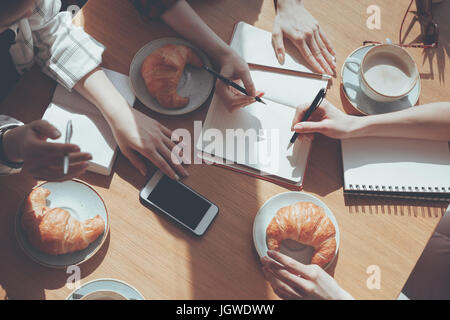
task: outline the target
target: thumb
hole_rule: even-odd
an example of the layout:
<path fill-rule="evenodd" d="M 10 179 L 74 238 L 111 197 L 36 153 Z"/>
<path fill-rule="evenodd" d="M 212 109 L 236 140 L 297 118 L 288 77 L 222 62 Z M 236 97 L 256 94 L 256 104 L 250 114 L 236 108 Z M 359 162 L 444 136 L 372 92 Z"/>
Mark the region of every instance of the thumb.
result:
<path fill-rule="evenodd" d="M 293 128 L 295 132 L 300 133 L 315 133 L 315 132 L 319 133 L 323 133 L 326 129 L 326 128 L 322 122 L 318 122 L 306 121 L 305 122 L 297 123 Z"/>
<path fill-rule="evenodd" d="M 272 45 L 275 51 L 275 53 L 280 64 L 283 65 L 285 61 L 285 49 L 284 45 L 283 34 L 281 28 L 276 24 L 275 24 L 273 29 L 272 36 Z"/>
<path fill-rule="evenodd" d="M 35 121 L 30 124 L 32 129 L 42 138 L 44 139 L 49 138 L 54 140 L 55 139 L 59 138 L 61 135 L 60 131 L 48 122 L 45 120 L 37 120 L 39 121 Z"/>
<path fill-rule="evenodd" d="M 249 70 L 247 70 L 242 74 L 241 79 L 244 84 L 244 86 L 250 96 L 252 96 L 252 97 L 256 95 L 256 91 L 255 86 L 251 77 Z"/>

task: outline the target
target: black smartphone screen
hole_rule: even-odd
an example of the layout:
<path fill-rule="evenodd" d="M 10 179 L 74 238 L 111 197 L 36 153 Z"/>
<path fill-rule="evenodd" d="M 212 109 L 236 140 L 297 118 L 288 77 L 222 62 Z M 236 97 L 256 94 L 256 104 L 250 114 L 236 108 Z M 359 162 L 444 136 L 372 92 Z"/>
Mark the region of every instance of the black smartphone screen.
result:
<path fill-rule="evenodd" d="M 163 176 L 157 185 L 150 194 L 147 199 L 152 203 L 172 216 L 182 222 L 194 231 L 210 207 L 212 205 L 200 196 L 199 196 L 183 185 L 165 176 Z"/>

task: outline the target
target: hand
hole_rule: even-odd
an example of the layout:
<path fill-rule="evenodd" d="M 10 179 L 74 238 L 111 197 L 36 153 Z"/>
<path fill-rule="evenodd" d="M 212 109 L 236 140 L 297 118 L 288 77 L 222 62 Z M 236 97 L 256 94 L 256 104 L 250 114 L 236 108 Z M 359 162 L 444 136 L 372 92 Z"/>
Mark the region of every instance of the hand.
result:
<path fill-rule="evenodd" d="M 221 98 L 225 106 L 231 111 L 233 111 L 246 106 L 257 101 L 253 98 L 259 93 L 256 92 L 254 84 L 251 78 L 249 68 L 246 62 L 234 52 L 229 52 L 219 60 L 222 67 L 220 73 L 224 76 L 230 79 L 240 81 L 236 81 L 239 85 L 243 84 L 250 96 L 246 96 L 234 88 L 225 84 L 221 81 L 217 79 L 216 86 L 216 92 Z"/>
<path fill-rule="evenodd" d="M 341 288 L 333 278 L 321 268 L 316 265 L 305 265 L 297 261 L 278 252 L 272 251 L 268 251 L 268 256 L 262 258 L 261 261 L 263 264 L 263 271 L 266 278 L 270 283 L 275 293 L 282 299 L 315 299 L 338 300 L 345 300 L 354 299 L 351 295 Z"/>
<path fill-rule="evenodd" d="M 313 112 L 308 121 L 300 122 L 310 105 L 305 104 L 298 107 L 292 123 L 291 130 L 303 134 L 320 133 L 329 137 L 339 139 L 348 138 L 352 136 L 361 119 L 359 117 L 347 115 L 338 109 L 325 99 L 324 99 L 319 107 Z"/>
<path fill-rule="evenodd" d="M 284 37 L 289 39 L 296 47 L 311 66 L 315 72 L 324 73 L 333 75 L 336 68 L 335 57 L 335 52 L 330 42 L 324 34 L 315 18 L 307 11 L 303 4 L 302 0 L 277 0 L 277 14 L 274 22 L 272 36 L 272 44 L 280 64 L 284 64 L 285 56 Z"/>
<path fill-rule="evenodd" d="M 25 125 L 8 130 L 4 135 L 3 140 L 3 147 L 5 155 L 10 162 L 24 162 L 24 169 L 31 173 L 37 180 L 59 181 L 68 180 L 78 176 L 84 173 L 88 166 L 87 161 L 91 160 L 92 156 L 87 153 L 82 153 L 77 145 L 71 144 L 50 143 L 45 140 L 49 139 L 56 139 L 60 137 L 61 133 L 45 120 L 38 120 Z M 67 176 L 63 174 L 63 161 L 65 155 L 69 155 L 69 168 Z"/>
<path fill-rule="evenodd" d="M 142 175 L 146 175 L 147 171 L 147 167 L 141 156 L 147 158 L 165 174 L 171 178 L 177 180 L 182 176 L 188 176 L 188 172 L 183 168 L 182 163 L 184 159 L 177 158 L 177 163 L 172 161 L 172 151 L 176 144 L 171 139 L 172 135 L 172 131 L 159 123 L 136 110 L 130 110 L 130 113 L 125 113 L 118 117 L 120 122 L 118 124 L 111 126 L 116 140 L 122 152 L 141 173 Z M 177 156 L 174 152 L 173 157 Z"/>

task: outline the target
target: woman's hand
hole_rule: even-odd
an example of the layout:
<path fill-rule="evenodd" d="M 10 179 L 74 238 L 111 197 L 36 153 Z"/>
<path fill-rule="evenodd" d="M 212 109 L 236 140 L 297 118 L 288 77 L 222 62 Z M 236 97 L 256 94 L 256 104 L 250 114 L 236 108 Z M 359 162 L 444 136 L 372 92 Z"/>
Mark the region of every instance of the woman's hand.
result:
<path fill-rule="evenodd" d="M 172 151 L 176 145 L 172 140 L 172 131 L 151 118 L 136 110 L 130 108 L 128 112 L 124 112 L 115 120 L 115 124 L 111 126 L 113 133 L 121 151 L 140 172 L 145 176 L 147 172 L 147 167 L 141 156 L 147 158 L 165 174 L 173 179 L 179 180 L 181 176 L 188 176 L 188 172 L 183 168 L 182 163 L 184 159 L 180 159 L 175 152 L 172 156 Z M 176 162 L 172 161 L 172 157 L 176 157 Z"/>
<path fill-rule="evenodd" d="M 333 75 L 336 68 L 335 57 L 335 52 L 330 42 L 321 29 L 317 21 L 305 8 L 302 0 L 277 0 L 277 14 L 274 22 L 272 36 L 272 44 L 280 64 L 284 64 L 285 56 L 284 38 L 288 38 L 292 42 L 315 71 L 321 73 L 325 73 Z"/>
<path fill-rule="evenodd" d="M 37 180 L 59 181 L 68 180 L 78 176 L 84 173 L 88 166 L 88 161 L 92 159 L 91 155 L 87 153 L 82 153 L 77 145 L 71 144 L 50 143 L 45 140 L 49 139 L 56 139 L 60 137 L 61 133 L 54 127 L 45 120 L 38 120 L 25 125 L 8 130 L 4 135 L 3 140 L 3 147 L 5 155 L 10 162 L 24 162 L 24 169 L 31 173 Z M 63 174 L 63 160 L 65 155 L 69 155 L 69 168 L 67 176 Z"/>
<path fill-rule="evenodd" d="M 225 106 L 231 111 L 233 111 L 246 106 L 256 101 L 254 98 L 258 93 L 256 92 L 254 84 L 251 77 L 248 65 L 240 56 L 230 49 L 224 56 L 219 59 L 219 62 L 221 66 L 221 74 L 226 77 L 233 80 L 240 80 L 236 82 L 242 86 L 242 83 L 250 96 L 247 96 L 230 86 L 228 86 L 220 80 L 217 80 L 216 85 L 216 92 L 221 98 Z"/>
<path fill-rule="evenodd" d="M 268 256 L 262 258 L 261 261 L 263 264 L 263 271 L 266 278 L 270 283 L 275 293 L 282 299 L 315 299 L 338 300 L 345 300 L 354 299 L 350 294 L 340 287 L 334 279 L 320 267 L 316 265 L 305 265 L 297 261 L 278 252 L 272 251 L 268 251 Z"/>
<path fill-rule="evenodd" d="M 361 120 L 361 117 L 351 116 L 346 114 L 339 110 L 329 102 L 327 100 L 323 100 L 320 106 L 313 112 L 308 121 L 300 122 L 310 105 L 305 104 L 298 107 L 292 123 L 291 130 L 303 134 L 320 133 L 329 137 L 339 139 L 349 138 L 353 135 Z"/>

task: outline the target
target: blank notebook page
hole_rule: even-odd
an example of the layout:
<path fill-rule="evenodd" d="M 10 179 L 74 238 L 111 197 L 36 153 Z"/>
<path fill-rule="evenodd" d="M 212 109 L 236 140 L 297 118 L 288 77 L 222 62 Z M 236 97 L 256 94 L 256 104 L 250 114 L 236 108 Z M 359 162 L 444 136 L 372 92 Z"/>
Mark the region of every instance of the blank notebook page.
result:
<path fill-rule="evenodd" d="M 244 108 L 231 112 L 219 100 L 216 95 L 211 105 L 212 109 L 208 114 L 205 124 L 205 129 L 211 128 L 220 131 L 224 138 L 228 129 L 237 134 L 244 143 L 238 143 L 237 139 L 225 139 L 222 149 L 220 144 L 213 144 L 214 140 L 205 135 L 203 141 L 199 141 L 198 149 L 211 153 L 218 157 L 262 171 L 268 174 L 275 175 L 290 181 L 299 182 L 305 169 L 307 152 L 310 143 L 307 139 L 303 143 L 297 142 L 287 151 L 287 146 L 292 134 L 289 123 L 295 114 L 295 109 L 269 101 L 265 105 L 254 103 Z M 256 139 L 243 138 L 246 132 L 256 132 Z M 233 130 L 243 130 L 241 133 Z M 209 149 L 216 146 L 215 150 Z"/>
<path fill-rule="evenodd" d="M 450 155 L 448 142 L 429 141 L 410 139 L 368 137 L 342 140 L 342 148 L 344 171 L 345 189 L 350 190 L 365 188 L 399 188 L 395 191 L 420 192 L 450 192 Z"/>

